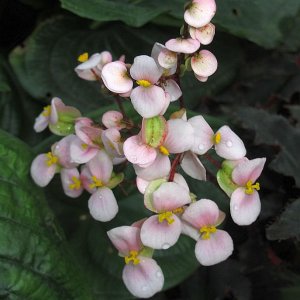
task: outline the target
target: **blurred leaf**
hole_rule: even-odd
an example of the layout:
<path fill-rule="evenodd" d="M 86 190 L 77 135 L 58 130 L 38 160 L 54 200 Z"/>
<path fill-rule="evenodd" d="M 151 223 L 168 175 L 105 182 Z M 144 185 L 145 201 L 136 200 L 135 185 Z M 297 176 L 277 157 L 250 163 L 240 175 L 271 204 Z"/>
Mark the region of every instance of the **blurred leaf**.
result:
<path fill-rule="evenodd" d="M 295 238 L 300 239 L 300 221 L 299 217 L 300 213 L 300 198 L 290 204 L 289 203 L 284 211 L 274 223 L 267 228 L 266 232 L 268 240 L 283 240 L 291 238 Z"/>
<path fill-rule="evenodd" d="M 245 127 L 256 131 L 255 144 L 264 144 L 278 146 L 280 151 L 276 158 L 271 163 L 269 166 L 274 170 L 287 176 L 293 176 L 297 186 L 300 186 L 300 175 L 299 170 L 300 154 L 299 150 L 300 144 L 300 129 L 292 127 L 284 117 L 270 114 L 265 111 L 247 107 L 249 108 L 240 108 L 237 113 L 239 118 L 241 119 Z"/>
<path fill-rule="evenodd" d="M 1 170 L 0 187 L 0 263 L 0 295 L 8 299 L 90 299 L 88 291 L 80 271 L 73 258 L 72 254 L 66 244 L 64 235 L 55 220 L 45 201 L 44 196 L 40 189 L 35 186 L 28 175 L 32 157 L 30 149 L 19 140 L 0 130 L 0 166 Z"/>

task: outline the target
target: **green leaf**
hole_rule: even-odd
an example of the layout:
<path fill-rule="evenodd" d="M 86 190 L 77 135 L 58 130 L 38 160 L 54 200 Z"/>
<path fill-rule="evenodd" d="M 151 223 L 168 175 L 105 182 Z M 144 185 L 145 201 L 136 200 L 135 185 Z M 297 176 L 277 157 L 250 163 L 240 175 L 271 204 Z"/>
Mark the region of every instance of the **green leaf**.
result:
<path fill-rule="evenodd" d="M 0 130 L 0 166 L 1 170 L 0 185 L 0 289 L 0 295 L 4 295 L 8 299 L 71 299 L 90 299 L 89 291 L 79 268 L 67 244 L 63 233 L 47 205 L 43 194 L 40 189 L 35 186 L 28 175 L 32 158 L 32 154 L 29 148 L 19 140 Z"/>
<path fill-rule="evenodd" d="M 269 166 L 274 170 L 287 176 L 293 176 L 297 186 L 300 186 L 300 175 L 298 165 L 299 167 L 300 156 L 299 149 L 300 133 L 300 129 L 292 127 L 284 117 L 270 114 L 265 111 L 247 107 L 249 108 L 242 108 L 238 110 L 238 116 L 242 121 L 245 127 L 255 130 L 256 134 L 255 141 L 256 144 L 264 144 L 278 146 L 280 151 L 275 159 L 271 163 Z"/>
<path fill-rule="evenodd" d="M 278 220 L 277 220 L 267 228 L 266 232 L 268 240 L 283 240 L 291 238 L 295 238 L 300 239 L 300 221 L 299 217 L 300 213 L 300 198 L 299 198 L 287 206 L 284 212 L 280 216 Z"/>

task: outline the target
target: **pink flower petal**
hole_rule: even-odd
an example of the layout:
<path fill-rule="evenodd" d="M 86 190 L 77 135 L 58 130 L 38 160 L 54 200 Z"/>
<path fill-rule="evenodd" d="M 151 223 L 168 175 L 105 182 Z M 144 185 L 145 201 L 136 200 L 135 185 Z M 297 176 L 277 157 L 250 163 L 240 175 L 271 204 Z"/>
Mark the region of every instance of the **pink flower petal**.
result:
<path fill-rule="evenodd" d="M 49 166 L 47 165 L 48 157 L 44 154 L 40 154 L 32 161 L 30 172 L 31 172 L 31 176 L 35 183 L 41 187 L 43 187 L 47 186 L 54 176 L 56 171 L 57 165 L 58 164 L 53 164 Z"/>
<path fill-rule="evenodd" d="M 190 118 L 188 121 L 192 126 L 194 130 L 194 142 L 193 146 L 191 150 L 195 153 L 201 155 L 205 153 L 212 147 L 213 143 L 212 139 L 213 139 L 214 132 L 213 131 L 209 125 L 202 116 L 197 116 Z"/>
<path fill-rule="evenodd" d="M 177 100 L 181 97 L 182 93 L 182 92 L 180 88 L 177 83 L 173 80 L 172 79 L 168 79 L 164 84 L 163 88 L 170 96 L 170 101 L 172 102 Z"/>
<path fill-rule="evenodd" d="M 66 195 L 72 198 L 74 198 L 78 197 L 82 194 L 83 190 L 82 183 L 81 185 L 79 172 L 76 167 L 72 169 L 62 169 L 60 173 L 61 177 L 61 180 L 64 191 Z M 78 179 L 79 184 L 75 185 Z M 75 180 L 74 182 L 74 178 L 76 178 Z"/>
<path fill-rule="evenodd" d="M 254 159 L 240 162 L 234 169 L 232 173 L 232 179 L 234 182 L 240 186 L 245 186 L 248 181 L 251 180 L 253 185 L 260 175 L 264 167 L 265 161 L 266 163 L 266 158 L 256 158 L 258 159 Z"/>
<path fill-rule="evenodd" d="M 182 234 L 186 235 L 190 237 L 196 241 L 200 238 L 200 231 L 194 227 L 190 225 L 190 224 L 183 220 L 181 220 L 182 226 Z"/>
<path fill-rule="evenodd" d="M 199 40 L 199 42 L 203 45 L 207 45 L 211 43 L 214 37 L 215 33 L 215 26 L 211 23 L 208 24 L 202 27 L 198 28 L 191 27 L 189 28 L 189 32 L 192 38 L 195 39 Z"/>
<path fill-rule="evenodd" d="M 216 72 L 218 65 L 218 63 L 216 58 L 210 51 L 206 50 L 201 50 L 201 51 L 193 56 L 191 60 L 191 66 L 196 75 L 203 77 L 207 77 L 210 76 Z"/>
<path fill-rule="evenodd" d="M 101 72 L 104 66 L 109 63 L 112 62 L 112 58 L 113 60 L 111 53 L 108 51 L 104 51 L 100 53 L 100 57 L 101 59 L 99 63 L 97 64 L 96 69 L 100 71 L 98 72 Z"/>
<path fill-rule="evenodd" d="M 172 217 L 174 222 L 169 225 L 167 221 L 159 222 L 158 215 L 150 216 L 143 224 L 141 230 L 141 239 L 143 244 L 154 249 L 167 249 L 175 244 L 179 238 L 181 231 L 181 222 L 177 216 L 174 213 Z"/>
<path fill-rule="evenodd" d="M 171 39 L 168 41 L 167 41 L 165 45 L 167 49 L 174 52 L 181 53 L 190 54 L 195 52 L 199 49 L 200 45 L 200 41 L 189 38 L 187 39 L 177 38 L 175 39 Z"/>
<path fill-rule="evenodd" d="M 81 170 L 80 178 L 82 182 L 82 184 L 85 190 L 86 190 L 90 193 L 94 193 L 95 192 L 97 188 L 92 188 L 89 186 L 93 183 L 92 179 L 92 175 L 93 176 L 90 170 L 87 165 L 84 165 Z"/>
<path fill-rule="evenodd" d="M 158 56 L 158 61 L 161 67 L 162 66 L 164 68 L 169 69 L 175 66 L 177 66 L 177 53 L 176 53 L 165 48 L 163 48 L 160 52 Z"/>
<path fill-rule="evenodd" d="M 93 81 L 97 80 L 98 73 L 100 76 L 99 72 L 94 71 L 94 74 L 92 70 L 100 63 L 101 59 L 101 55 L 99 53 L 95 53 L 97 54 L 94 54 L 86 61 L 82 63 L 75 68 L 75 71 L 80 78 L 87 80 Z"/>
<path fill-rule="evenodd" d="M 89 145 L 93 145 L 95 140 L 96 141 L 100 140 L 102 129 L 94 126 L 94 124 L 92 120 L 88 118 L 79 118 L 76 120 L 75 127 L 75 131 L 77 136 L 85 143 Z"/>
<path fill-rule="evenodd" d="M 189 192 L 190 192 L 189 187 L 185 179 L 181 174 L 177 173 L 175 173 L 174 177 L 173 182 L 176 183 L 187 190 Z"/>
<path fill-rule="evenodd" d="M 144 194 L 147 187 L 149 183 L 150 182 L 139 177 L 137 177 L 136 180 L 137 187 L 140 193 Z"/>
<path fill-rule="evenodd" d="M 149 181 L 167 176 L 170 172 L 171 166 L 170 160 L 168 156 L 158 153 L 156 158 L 154 162 L 148 167 L 146 168 L 141 168 L 141 167 L 137 165 L 133 165 L 137 176 L 146 180 Z"/>
<path fill-rule="evenodd" d="M 194 73 L 194 75 L 198 81 L 203 82 L 207 82 L 208 78 L 209 77 L 198 76 L 198 75 Z"/>
<path fill-rule="evenodd" d="M 91 216 L 96 220 L 103 222 L 106 222 L 111 220 L 115 217 L 118 212 L 118 206 L 117 202 L 113 193 L 109 188 L 103 187 L 102 188 L 98 188 L 96 192 L 92 194 L 90 198 L 89 197 L 88 205 Z"/>
<path fill-rule="evenodd" d="M 249 195 L 245 193 L 245 188 L 240 187 L 242 188 L 238 188 L 232 193 L 230 201 L 230 208 L 231 216 L 234 222 L 239 225 L 249 225 L 255 221 L 258 217 L 261 210 L 261 204 L 258 192 L 254 189 L 253 194 Z"/>
<path fill-rule="evenodd" d="M 113 165 L 111 159 L 108 155 L 104 150 L 100 150 L 102 151 L 98 151 L 96 156 L 91 160 L 87 163 L 87 165 L 90 170 L 92 175 L 103 182 L 105 184 L 110 180 L 113 168 Z"/>
<path fill-rule="evenodd" d="M 140 137 L 136 135 L 136 136 L 129 137 L 124 143 L 123 147 L 124 153 L 126 157 L 131 163 L 144 165 L 145 164 L 153 163 L 156 158 L 157 154 L 157 150 L 153 148 L 144 144 L 143 143 Z"/>
<path fill-rule="evenodd" d="M 134 62 L 130 69 L 130 73 L 133 79 L 138 80 L 146 80 L 153 84 L 157 83 L 162 74 L 162 72 L 158 67 L 155 61 L 152 57 L 145 55 L 141 55 L 134 58 Z"/>
<path fill-rule="evenodd" d="M 54 124 L 58 122 L 58 112 L 64 108 L 65 106 L 65 105 L 60 98 L 56 97 L 54 97 L 51 101 L 51 110 L 50 119 L 50 123 Z"/>
<path fill-rule="evenodd" d="M 217 204 L 211 200 L 207 199 L 202 199 L 200 200 L 195 202 L 191 204 L 190 205 L 185 211 L 182 216 L 183 221 L 184 220 L 195 227 L 199 229 L 204 226 L 215 226 L 219 217 L 219 210 Z"/>
<path fill-rule="evenodd" d="M 167 148 L 167 150 L 171 153 L 181 153 L 189 150 L 192 148 L 194 141 L 194 130 L 192 126 L 187 122 L 181 119 L 172 119 L 167 121 L 168 125 L 168 132 L 165 140 L 163 144 L 163 146 Z"/>
<path fill-rule="evenodd" d="M 107 232 L 108 237 L 119 252 L 120 254 L 125 256 L 129 254 L 130 251 L 140 251 L 143 246 L 140 237 L 140 230 L 138 227 L 128 226 L 120 226 L 122 227 L 117 227 L 112 229 Z"/>
<path fill-rule="evenodd" d="M 101 75 L 103 82 L 107 88 L 111 91 L 115 93 L 125 93 L 131 90 L 133 86 L 133 82 L 132 80 L 127 73 L 127 69 L 125 64 L 119 61 L 115 61 L 107 64 L 103 67 Z"/>
<path fill-rule="evenodd" d="M 153 206 L 157 212 L 161 212 L 172 211 L 187 204 L 191 202 L 191 197 L 190 199 L 189 191 L 185 188 L 176 183 L 172 182 L 166 182 L 161 185 L 153 194 Z"/>
<path fill-rule="evenodd" d="M 243 158 L 246 154 L 246 150 L 243 141 L 227 126 L 222 126 L 217 132 L 216 134 L 219 133 L 221 137 L 221 139 L 219 143 L 215 145 L 215 149 L 217 154 L 221 157 L 231 160 L 237 160 Z"/>
<path fill-rule="evenodd" d="M 121 123 L 123 119 L 123 114 L 117 111 L 106 111 L 102 116 L 102 121 L 103 125 L 107 128 L 113 128 L 113 127 L 120 130 L 121 129 L 126 127 L 126 125 Z"/>
<path fill-rule="evenodd" d="M 123 155 L 123 144 L 121 141 L 121 135 L 119 131 L 115 128 L 109 128 L 107 129 L 102 131 L 102 141 L 104 145 L 105 149 L 110 156 L 115 157 L 122 157 Z"/>
<path fill-rule="evenodd" d="M 135 109 L 142 117 L 146 118 L 150 118 L 159 115 L 165 107 L 166 97 L 164 90 L 160 87 L 152 85 L 154 86 L 147 87 L 139 86 L 134 88 L 130 96 L 131 101 Z"/>
<path fill-rule="evenodd" d="M 34 130 L 37 132 L 41 132 L 45 129 L 46 129 L 49 123 L 49 116 L 44 116 L 44 112 L 42 112 L 35 120 L 34 126 Z"/>
<path fill-rule="evenodd" d="M 152 258 L 144 257 L 137 257 L 140 259 L 140 263 L 136 265 L 130 263 L 124 266 L 122 277 L 125 285 L 131 294 L 139 298 L 149 298 L 158 292 L 162 290 L 164 282 L 164 277 L 161 268 L 157 264 Z"/>
<path fill-rule="evenodd" d="M 232 254 L 233 250 L 233 243 L 232 239 L 229 234 L 225 231 L 221 230 L 217 230 L 216 232 L 211 234 L 209 239 L 202 239 L 200 238 L 196 244 L 195 249 L 195 253 L 196 257 L 200 264 L 206 266 L 210 266 L 221 262 L 225 260 Z"/>
<path fill-rule="evenodd" d="M 84 143 L 83 143 L 81 139 L 76 137 L 77 138 L 73 140 L 70 145 L 70 156 L 72 161 L 80 164 L 85 163 L 86 163 L 95 157 L 99 149 L 90 146 Z"/>
<path fill-rule="evenodd" d="M 196 28 L 201 27 L 209 23 L 214 16 L 216 12 L 216 5 L 215 0 L 196 0 L 191 3 L 187 8 L 184 14 L 184 19 L 187 24 Z"/>
<path fill-rule="evenodd" d="M 206 180 L 206 169 L 198 158 L 193 152 L 189 151 L 185 152 L 185 153 L 181 162 L 181 166 L 185 173 L 195 179 L 200 180 Z"/>

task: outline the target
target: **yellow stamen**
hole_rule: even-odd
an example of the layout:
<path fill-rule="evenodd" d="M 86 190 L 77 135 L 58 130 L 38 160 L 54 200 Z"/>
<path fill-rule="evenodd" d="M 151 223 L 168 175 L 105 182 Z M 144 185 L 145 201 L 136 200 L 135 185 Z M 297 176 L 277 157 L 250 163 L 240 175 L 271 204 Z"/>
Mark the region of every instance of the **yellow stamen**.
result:
<path fill-rule="evenodd" d="M 213 233 L 215 233 L 217 229 L 216 228 L 215 226 L 204 226 L 199 229 L 201 230 L 199 230 L 202 235 L 201 236 L 202 239 L 206 239 L 205 240 L 210 238 L 210 234 Z"/>
<path fill-rule="evenodd" d="M 88 147 L 89 146 L 85 143 L 82 143 L 81 145 L 82 149 L 86 150 Z"/>
<path fill-rule="evenodd" d="M 141 86 L 146 87 L 148 87 L 152 85 L 151 82 L 150 82 L 147 80 L 137 80 L 136 83 Z"/>
<path fill-rule="evenodd" d="M 46 117 L 50 116 L 51 112 L 51 107 L 49 104 L 47 107 L 46 105 L 43 109 L 42 115 Z"/>
<path fill-rule="evenodd" d="M 245 193 L 249 195 L 253 194 L 254 190 L 256 189 L 257 191 L 260 190 L 260 184 L 258 182 L 254 184 L 251 183 L 253 183 L 250 179 L 246 184 L 246 186 Z"/>
<path fill-rule="evenodd" d="M 95 176 L 92 176 L 92 179 L 93 183 L 92 183 L 88 186 L 92 189 L 98 187 L 102 187 L 103 185 L 102 181 Z"/>
<path fill-rule="evenodd" d="M 135 251 L 133 250 L 129 252 L 130 255 L 129 256 L 125 256 L 124 259 L 125 259 L 125 263 L 128 264 L 132 261 L 134 265 L 135 265 L 139 264 L 140 260 L 141 259 L 137 258 L 138 254 L 138 251 Z"/>
<path fill-rule="evenodd" d="M 82 63 L 87 61 L 89 57 L 88 53 L 86 52 L 80 55 L 79 56 L 77 59 L 78 61 Z"/>
<path fill-rule="evenodd" d="M 158 215 L 158 219 L 159 223 L 161 223 L 165 220 L 167 221 L 169 225 L 173 223 L 175 221 L 173 217 L 172 218 L 173 214 L 172 211 L 166 211 L 168 212 L 159 213 Z"/>
<path fill-rule="evenodd" d="M 218 131 L 213 137 L 213 143 L 215 144 L 219 144 L 221 140 L 221 135 Z"/>
<path fill-rule="evenodd" d="M 164 155 L 168 156 L 170 154 L 167 148 L 163 146 L 160 146 L 159 149 L 160 152 Z"/>
<path fill-rule="evenodd" d="M 177 208 L 171 212 L 175 213 L 173 214 L 178 214 L 183 213 L 184 209 L 181 207 Z"/>
<path fill-rule="evenodd" d="M 75 176 L 73 176 L 72 179 L 73 183 L 69 185 L 69 188 L 72 190 L 79 190 L 81 187 L 81 180 L 79 179 Z"/>
<path fill-rule="evenodd" d="M 50 167 L 52 165 L 57 163 L 58 161 L 58 157 L 52 154 L 52 152 L 47 152 L 49 153 L 45 154 L 46 155 L 46 159 L 45 161 L 46 165 Z"/>

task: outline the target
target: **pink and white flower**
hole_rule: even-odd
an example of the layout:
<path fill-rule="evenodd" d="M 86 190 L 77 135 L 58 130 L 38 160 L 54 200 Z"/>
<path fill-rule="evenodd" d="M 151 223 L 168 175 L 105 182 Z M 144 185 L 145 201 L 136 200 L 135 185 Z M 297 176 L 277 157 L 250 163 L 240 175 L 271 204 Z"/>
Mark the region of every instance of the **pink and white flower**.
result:
<path fill-rule="evenodd" d="M 104 150 L 100 150 L 94 158 L 88 162 L 82 170 L 81 174 L 81 178 L 83 186 L 86 190 L 92 194 L 88 202 L 88 206 L 91 214 L 93 218 L 97 220 L 102 222 L 106 222 L 111 220 L 115 217 L 118 212 L 118 206 L 117 202 L 113 193 L 109 187 L 109 182 L 111 178 L 113 169 L 113 165 L 111 159 L 108 155 Z"/>
<path fill-rule="evenodd" d="M 171 39 L 166 42 L 165 45 L 168 50 L 178 53 L 182 53 L 189 54 L 196 52 L 199 48 L 200 46 L 200 42 L 197 40 L 190 38 L 185 38 L 187 39 L 181 38 L 174 38 L 176 39 Z"/>
<path fill-rule="evenodd" d="M 83 190 L 82 182 L 81 181 L 80 174 L 77 168 L 68 169 L 64 168 L 63 168 L 60 173 L 61 177 L 61 180 L 64 191 L 64 193 L 68 196 L 72 198 L 76 198 L 80 196 L 82 194 Z"/>
<path fill-rule="evenodd" d="M 254 222 L 257 218 L 260 212 L 261 208 L 261 204 L 259 195 L 257 191 L 260 190 L 260 184 L 256 181 L 260 175 L 266 162 L 266 158 L 256 158 L 258 159 L 247 160 L 245 159 L 239 163 L 234 168 L 232 172 L 232 180 L 238 187 L 231 195 L 230 204 L 230 208 L 231 216 L 234 222 L 239 225 L 249 225 Z"/>
<path fill-rule="evenodd" d="M 102 121 L 103 125 L 107 128 L 115 128 L 119 130 L 126 128 L 126 124 L 123 123 L 123 114 L 118 111 L 106 111 L 102 116 Z"/>
<path fill-rule="evenodd" d="M 243 158 L 246 154 L 246 150 L 243 142 L 229 127 L 225 125 L 218 129 L 215 134 L 212 129 L 202 116 L 196 116 L 189 119 L 187 123 L 190 123 L 194 129 L 194 144 L 191 150 L 195 153 L 201 155 L 205 153 L 214 146 L 216 153 L 221 157 L 232 160 L 237 160 Z"/>
<path fill-rule="evenodd" d="M 197 259 L 201 265 L 208 266 L 216 264 L 225 260 L 233 253 L 233 241 L 229 234 L 225 231 L 215 228 L 224 221 L 225 215 L 222 211 L 219 210 L 215 202 L 208 199 L 202 199 L 193 203 L 186 209 L 182 215 L 182 219 L 186 224 L 183 232 L 197 241 L 195 248 L 195 254 Z"/>
<path fill-rule="evenodd" d="M 216 58 L 210 51 L 206 50 L 202 50 L 197 53 L 191 58 L 191 67 L 195 74 L 198 80 L 202 81 L 206 81 L 208 77 L 215 73 L 217 69 L 218 65 L 217 59 Z"/>
<path fill-rule="evenodd" d="M 144 203 L 147 208 L 157 214 L 150 217 L 144 222 L 141 228 L 141 239 L 144 245 L 156 249 L 167 249 L 176 243 L 181 233 L 181 223 L 180 218 L 175 214 L 180 214 L 183 210 L 183 206 L 190 203 L 191 199 L 189 194 L 189 190 L 181 185 L 174 182 L 166 182 L 161 184 L 157 190 L 155 190 L 151 196 L 145 194 Z"/>
<path fill-rule="evenodd" d="M 214 16 L 216 12 L 216 5 L 215 0 L 193 0 L 191 4 L 188 5 L 184 14 L 184 19 L 187 24 L 194 27 L 198 28 L 203 26 L 209 23 Z"/>
<path fill-rule="evenodd" d="M 140 228 L 133 226 L 122 226 L 120 227 L 114 228 L 107 232 L 109 238 L 118 251 L 120 256 L 124 257 L 125 263 L 122 275 L 123 282 L 131 294 L 139 298 L 147 298 L 151 297 L 156 293 L 162 290 L 164 282 L 164 277 L 161 269 L 156 262 L 156 261 L 147 255 L 140 238 Z"/>
<path fill-rule="evenodd" d="M 215 33 L 215 26 L 211 23 L 209 23 L 204 26 L 199 28 L 191 27 L 189 27 L 189 31 L 190 35 L 193 39 L 197 39 L 202 45 L 207 45 L 211 43 L 214 37 Z"/>

